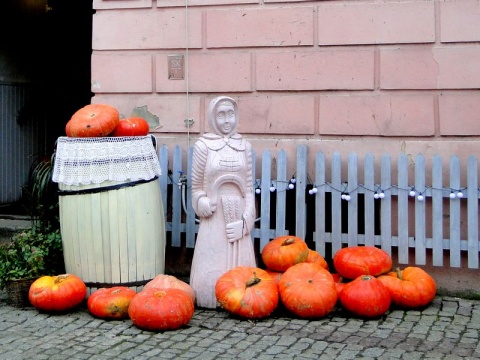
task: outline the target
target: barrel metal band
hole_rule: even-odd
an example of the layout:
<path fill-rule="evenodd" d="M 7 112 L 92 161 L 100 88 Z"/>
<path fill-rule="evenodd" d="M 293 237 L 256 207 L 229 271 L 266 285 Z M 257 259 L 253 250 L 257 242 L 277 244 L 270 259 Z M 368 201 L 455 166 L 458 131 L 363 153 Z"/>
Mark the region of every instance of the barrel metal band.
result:
<path fill-rule="evenodd" d="M 130 282 L 120 283 L 110 283 L 90 282 L 85 282 L 85 286 L 92 288 L 110 288 L 118 286 L 132 287 L 135 286 L 143 286 L 145 285 L 153 279 L 148 279 L 150 280 L 143 280 Z"/>
<path fill-rule="evenodd" d="M 139 180 L 131 182 L 123 183 L 109 186 L 94 188 L 83 189 L 77 190 L 59 190 L 58 193 L 59 196 L 77 195 L 92 194 L 108 191 L 117 190 L 128 187 L 131 187 L 151 182 L 157 180 L 159 176 L 155 176 L 154 178 L 147 180 Z"/>

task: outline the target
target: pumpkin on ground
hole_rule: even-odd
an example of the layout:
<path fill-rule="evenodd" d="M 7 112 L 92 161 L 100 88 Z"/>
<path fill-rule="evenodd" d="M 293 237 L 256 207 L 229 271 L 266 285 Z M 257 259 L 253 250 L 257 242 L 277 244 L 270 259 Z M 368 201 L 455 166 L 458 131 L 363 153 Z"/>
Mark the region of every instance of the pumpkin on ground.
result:
<path fill-rule="evenodd" d="M 359 317 L 366 318 L 373 318 L 378 317 L 384 314 L 388 311 L 391 304 L 391 299 L 390 294 L 386 287 L 376 278 L 370 275 L 361 275 L 352 281 L 344 285 L 339 297 L 342 307 L 351 313 Z"/>
<path fill-rule="evenodd" d="M 271 276 L 264 270 L 257 267 L 239 266 L 226 271 L 217 281 L 215 287 L 215 293 L 217 300 L 226 311 L 237 316 L 250 319 L 258 319 L 263 318 L 269 315 L 276 309 L 279 299 L 277 285 Z"/>
<path fill-rule="evenodd" d="M 183 290 L 173 288 L 165 289 L 150 288 L 144 289 L 135 295 L 131 301 L 128 310 L 128 314 L 133 324 L 137 327 L 143 330 L 154 331 L 175 330 L 189 323 L 194 313 L 194 304 L 189 295 Z"/>
<path fill-rule="evenodd" d="M 351 247 L 345 247 L 336 252 L 333 258 L 333 262 L 336 272 L 346 279 L 355 279 L 362 275 L 368 275 L 377 276 L 389 272 L 392 267 L 392 257 L 385 251 L 373 246 L 355 246 Z"/>
<path fill-rule="evenodd" d="M 267 243 L 263 249 L 261 255 L 263 262 L 267 268 L 275 271 L 282 272 L 286 271 L 291 266 L 306 261 L 309 251 L 308 247 L 305 241 L 298 237 L 288 235 L 286 236 L 281 236 L 274 239 Z"/>
<path fill-rule="evenodd" d="M 112 134 L 114 136 L 146 136 L 149 132 L 149 125 L 147 121 L 143 118 L 139 117 L 130 117 L 132 118 L 120 119 L 118 124 L 115 128 Z"/>
<path fill-rule="evenodd" d="M 100 288 L 95 291 L 88 297 L 87 306 L 92 315 L 102 319 L 123 319 L 128 318 L 128 308 L 131 301 L 137 292 L 125 286 L 115 286 L 111 288 Z"/>
<path fill-rule="evenodd" d="M 378 278 L 388 290 L 390 293 L 392 301 L 397 306 L 408 309 L 416 308 L 424 306 L 430 303 L 434 298 L 436 294 L 436 281 L 425 271 L 418 267 L 406 267 L 403 271 L 398 269 L 394 272 L 389 272 L 388 274 L 380 276 Z"/>
<path fill-rule="evenodd" d="M 324 269 L 329 270 L 329 267 L 327 262 L 321 254 L 314 250 L 310 249 L 309 250 L 308 255 L 306 260 L 305 261 L 305 262 L 312 263 L 317 263 L 321 265 Z"/>
<path fill-rule="evenodd" d="M 279 285 L 279 292 L 281 301 L 285 308 L 294 314 L 302 318 L 320 318 L 325 316 L 333 310 L 338 298 L 333 276 L 319 264 L 303 262 L 292 266 L 282 275 Z"/>
<path fill-rule="evenodd" d="M 160 274 L 146 284 L 143 289 L 153 288 L 164 289 L 174 288 L 182 290 L 186 292 L 190 297 L 195 304 L 195 293 L 192 287 L 187 283 L 183 281 L 172 275 Z"/>
<path fill-rule="evenodd" d="M 30 287 L 28 296 L 30 302 L 36 309 L 47 312 L 63 312 L 71 310 L 78 306 L 85 299 L 87 292 L 86 286 L 82 279 L 75 275 L 71 274 L 61 274 L 63 275 L 51 276 L 43 276 L 34 281 Z"/>
<path fill-rule="evenodd" d="M 119 112 L 115 107 L 105 104 L 89 104 L 76 111 L 66 125 L 65 129 L 67 137 L 102 137 L 107 136 L 113 132 L 119 122 Z"/>

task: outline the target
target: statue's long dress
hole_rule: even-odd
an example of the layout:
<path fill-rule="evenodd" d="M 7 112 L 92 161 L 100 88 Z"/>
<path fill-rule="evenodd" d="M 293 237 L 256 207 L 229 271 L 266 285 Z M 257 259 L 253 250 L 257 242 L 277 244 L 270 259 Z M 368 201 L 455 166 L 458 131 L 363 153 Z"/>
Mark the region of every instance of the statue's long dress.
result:
<path fill-rule="evenodd" d="M 192 205 L 196 213 L 199 198 L 206 196 L 217 205 L 217 209 L 211 217 L 201 219 L 198 235 L 196 241 L 191 270 L 190 283 L 196 293 L 196 303 L 197 307 L 212 308 L 218 307 L 215 295 L 215 284 L 218 278 L 228 270 L 237 266 L 256 266 L 255 254 L 250 231 L 254 227 L 255 209 L 252 172 L 251 145 L 238 134 L 227 139 L 214 134 L 207 134 L 195 143 L 192 170 Z M 226 235 L 226 223 L 244 219 L 244 227 L 243 238 L 230 244 Z"/>

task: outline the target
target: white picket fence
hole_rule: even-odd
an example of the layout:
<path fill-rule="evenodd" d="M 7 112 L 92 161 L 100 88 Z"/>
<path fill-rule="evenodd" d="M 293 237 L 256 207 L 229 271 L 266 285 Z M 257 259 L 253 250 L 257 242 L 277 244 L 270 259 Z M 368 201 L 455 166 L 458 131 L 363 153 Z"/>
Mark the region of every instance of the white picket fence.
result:
<path fill-rule="evenodd" d="M 367 245 L 379 246 L 396 258 L 399 264 L 479 268 L 478 163 L 474 156 L 468 158 L 466 169 L 462 169 L 459 158 L 454 156 L 449 159 L 449 168 L 445 170 L 444 161 L 439 155 L 429 159 L 431 166 L 427 169 L 427 160 L 421 153 L 415 157 L 413 175 L 407 155 L 401 154 L 394 162 L 389 155 L 382 156 L 378 165 L 371 154 L 364 156 L 360 164 L 358 155 L 351 153 L 345 160 L 336 152 L 328 160 L 322 152 L 315 153 L 314 169 L 308 169 L 307 145 L 299 145 L 297 149 L 294 174 L 287 174 L 287 153 L 281 149 L 275 156 L 276 173 L 272 174 L 272 153 L 266 149 L 261 155 L 261 174 L 254 174 L 257 202 L 258 206 L 256 227 L 252 233 L 258 252 L 272 239 L 278 236 L 290 234 L 304 239 L 327 259 L 331 259 L 334 253 L 344 246 Z M 168 148 L 164 146 L 157 149 L 162 170 L 160 183 L 167 220 L 166 228 L 171 240 L 171 246 L 193 248 L 199 226 L 190 202 L 192 149 L 188 149 L 186 162 L 182 157 L 182 149 L 176 146 L 170 155 Z M 449 179 L 449 184 L 444 184 L 444 178 Z M 391 174 L 399 174 L 394 180 Z M 181 168 L 185 162 L 187 169 Z"/>

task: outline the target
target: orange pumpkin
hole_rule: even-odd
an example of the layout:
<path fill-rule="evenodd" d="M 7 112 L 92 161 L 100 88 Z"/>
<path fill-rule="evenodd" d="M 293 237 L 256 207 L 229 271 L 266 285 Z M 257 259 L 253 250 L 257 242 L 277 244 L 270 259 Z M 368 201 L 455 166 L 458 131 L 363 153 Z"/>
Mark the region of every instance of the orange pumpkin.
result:
<path fill-rule="evenodd" d="M 272 277 L 265 271 L 259 268 L 244 266 L 239 266 L 226 271 L 217 281 L 215 287 L 215 293 L 217 300 L 224 309 L 230 313 L 244 318 L 255 319 L 263 318 L 269 315 L 276 309 L 279 299 L 278 292 L 278 288 Z"/>
<path fill-rule="evenodd" d="M 115 136 L 146 136 L 149 132 L 149 125 L 147 121 L 143 118 L 139 117 L 130 117 L 132 118 L 121 119 L 118 124 L 111 135 Z"/>
<path fill-rule="evenodd" d="M 119 112 L 115 107 L 105 104 L 91 104 L 85 106 L 74 113 L 70 120 L 66 124 L 65 130 L 68 137 L 102 137 L 107 136 L 113 132 L 119 122 Z"/>
<path fill-rule="evenodd" d="M 56 276 L 43 276 L 34 281 L 30 287 L 28 296 L 31 304 L 38 310 L 49 312 L 63 312 L 68 311 L 78 306 L 85 299 L 87 291 L 86 285 L 78 276 L 71 274 L 64 274 Z"/>
<path fill-rule="evenodd" d="M 101 288 L 95 291 L 88 297 L 87 304 L 88 310 L 95 316 L 102 319 L 123 319 L 128 318 L 128 308 L 131 301 L 136 294 L 134 290 L 124 286 L 115 286 L 111 288 Z"/>
<path fill-rule="evenodd" d="M 376 278 L 370 275 L 361 275 L 352 281 L 344 285 L 340 293 L 339 298 L 341 304 L 346 310 L 355 315 L 362 318 L 375 318 L 385 314 L 388 311 L 391 304 L 391 299 L 390 294 L 386 287 Z"/>
<path fill-rule="evenodd" d="M 379 276 L 378 279 L 389 291 L 394 304 L 400 307 L 408 309 L 416 308 L 424 306 L 430 303 L 434 298 L 436 294 L 436 281 L 425 271 L 418 267 L 406 267 L 403 271 L 398 269 L 394 272 L 390 272 L 385 275 Z"/>
<path fill-rule="evenodd" d="M 336 252 L 333 258 L 334 267 L 337 273 L 347 279 L 355 279 L 362 275 L 368 275 L 377 276 L 386 273 L 392 269 L 392 260 L 389 254 L 383 250 L 373 246 L 353 246 L 343 248 Z"/>
<path fill-rule="evenodd" d="M 129 317 L 134 325 L 139 328 L 145 330 L 152 331 L 175 330 L 189 323 L 194 313 L 194 304 L 186 292 L 179 289 L 171 288 L 167 289 L 150 288 L 141 290 L 131 301 L 128 310 Z"/>
<path fill-rule="evenodd" d="M 279 284 L 279 292 L 281 301 L 285 308 L 294 314 L 302 318 L 318 318 L 323 317 L 332 311 L 336 303 L 338 298 L 333 276 L 319 264 L 303 262 L 292 266 L 282 275 Z"/>
<path fill-rule="evenodd" d="M 266 244 L 261 253 L 262 259 L 266 267 L 272 270 L 280 272 L 284 272 L 291 266 L 306 261 L 309 251 L 308 247 L 305 241 L 298 237 L 289 235 L 277 237 Z"/>

